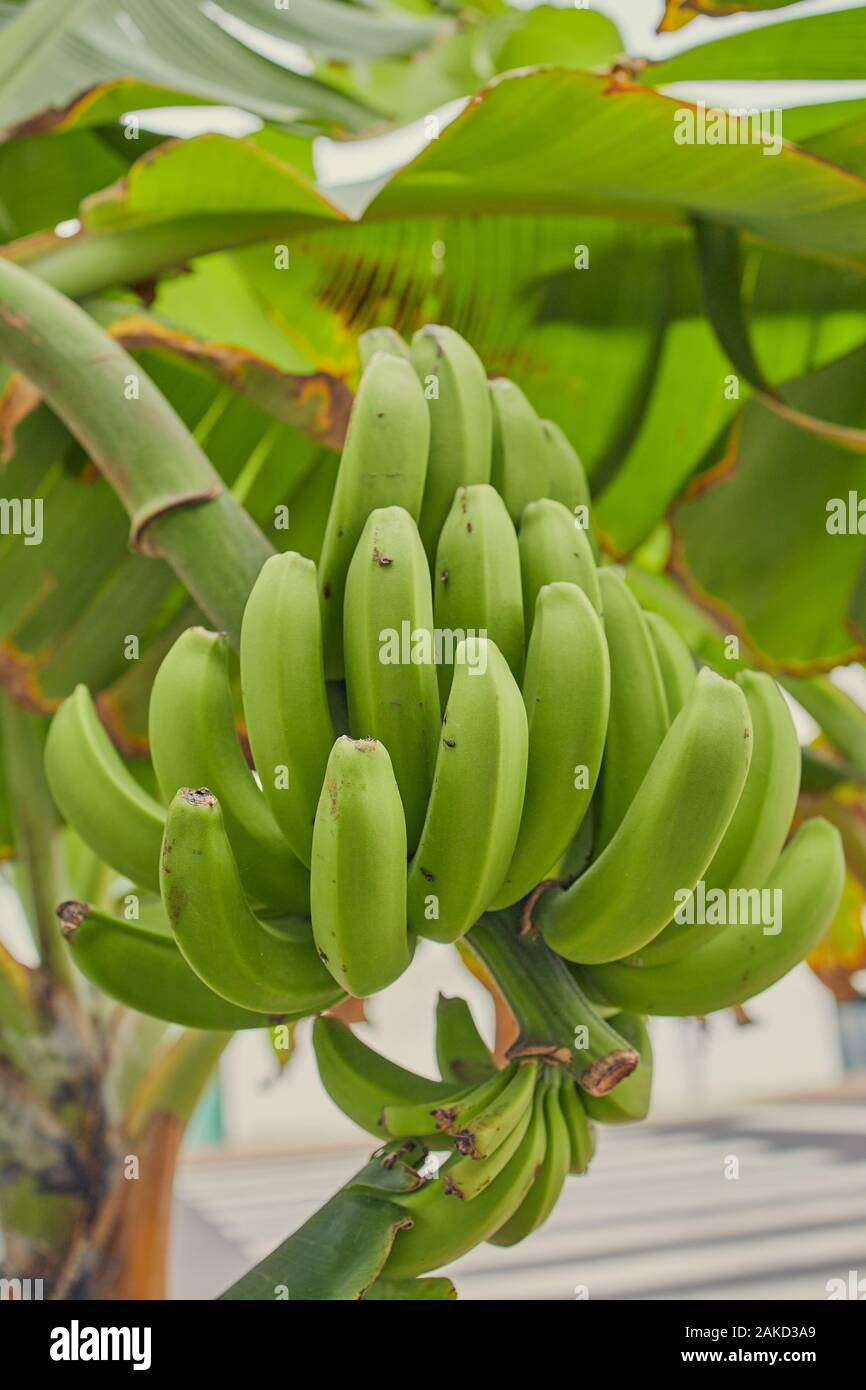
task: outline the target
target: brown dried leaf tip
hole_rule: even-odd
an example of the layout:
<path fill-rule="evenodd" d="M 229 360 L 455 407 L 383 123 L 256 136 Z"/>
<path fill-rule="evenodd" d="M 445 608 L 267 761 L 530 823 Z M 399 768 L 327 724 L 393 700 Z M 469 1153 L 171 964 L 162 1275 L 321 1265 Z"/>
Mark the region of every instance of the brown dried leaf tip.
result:
<path fill-rule="evenodd" d="M 69 900 L 62 903 L 56 908 L 56 914 L 59 920 L 62 934 L 67 938 L 71 938 L 75 931 L 80 925 L 90 910 L 89 904 L 77 901 Z"/>

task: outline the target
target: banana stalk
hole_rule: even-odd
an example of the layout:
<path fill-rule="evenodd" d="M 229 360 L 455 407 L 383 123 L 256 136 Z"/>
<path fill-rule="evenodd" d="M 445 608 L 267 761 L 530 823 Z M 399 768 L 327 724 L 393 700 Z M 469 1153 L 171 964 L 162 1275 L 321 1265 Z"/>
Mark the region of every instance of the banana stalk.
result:
<path fill-rule="evenodd" d="M 238 641 L 242 611 L 254 580 L 273 548 L 229 491 L 179 417 L 134 359 L 78 306 L 7 259 L 0 257 L 0 355 L 30 379 L 107 479 L 130 516 L 132 548 L 166 560 L 217 628 Z"/>
<path fill-rule="evenodd" d="M 477 955 L 496 980 L 513 1012 L 519 1028 L 518 1038 L 507 1051 L 510 1058 L 532 1055 L 547 1056 L 563 1064 L 590 1095 L 606 1095 L 636 1068 L 640 1057 L 633 1047 L 614 1030 L 583 994 L 564 962 L 554 954 L 534 932 L 519 932 L 515 913 L 487 913 L 474 927 L 466 939 L 466 946 Z"/>

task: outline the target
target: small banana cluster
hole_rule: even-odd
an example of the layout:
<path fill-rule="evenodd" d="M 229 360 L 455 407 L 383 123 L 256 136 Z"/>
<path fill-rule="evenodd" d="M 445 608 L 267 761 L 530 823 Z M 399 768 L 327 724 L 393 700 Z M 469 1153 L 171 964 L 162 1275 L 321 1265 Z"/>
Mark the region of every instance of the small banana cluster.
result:
<path fill-rule="evenodd" d="M 369 1048 L 340 1020 L 323 1016 L 314 1023 L 313 1039 L 321 1081 L 334 1102 L 356 1123 L 383 1142 L 382 1161 L 387 1164 L 414 1152 L 422 1159 L 430 1150 L 442 1156 L 433 1173 L 420 1162 L 423 1183 L 391 1199 L 404 1204 L 412 1226 L 399 1233 L 382 1274 L 389 1278 L 410 1278 L 447 1264 L 484 1240 L 503 1246 L 516 1244 L 538 1228 L 552 1212 L 569 1173 L 585 1173 L 595 1150 L 594 1120 L 616 1123 L 642 1119 L 648 1111 L 652 1076 L 652 1054 L 644 1021 L 627 1014 L 616 1015 L 615 1026 L 641 1050 L 641 1065 L 609 1095 L 597 1098 L 580 1090 L 565 1068 L 549 1059 L 526 1057 L 497 1068 L 477 1029 L 465 1000 L 440 996 L 436 1016 L 436 1049 L 441 1079 L 436 1082 L 399 1066 Z"/>
<path fill-rule="evenodd" d="M 844 876 L 838 833 L 823 821 L 809 821 L 784 850 L 799 787 L 800 752 L 787 706 L 770 676 L 745 672 L 734 682 L 701 670 L 670 623 L 642 611 L 618 568 L 601 566 L 588 522 L 589 492 L 578 458 L 558 427 L 539 419 L 517 385 L 490 381 L 471 347 L 447 327 L 427 326 L 408 347 L 395 333 L 376 331 L 362 342 L 363 369 L 317 565 L 293 552 L 268 559 L 249 597 L 240 634 L 240 688 L 255 780 L 237 736 L 229 644 L 220 634 L 189 628 L 167 653 L 152 687 L 149 737 L 161 802 L 144 792 L 112 748 L 85 688 L 75 690 L 53 720 L 45 756 L 50 785 L 63 815 L 100 857 L 162 901 L 128 922 L 73 902 L 62 909 L 71 948 L 83 971 L 112 996 L 143 1011 L 195 1027 L 239 1028 L 322 1012 L 348 993 L 363 997 L 385 988 L 408 967 L 417 937 L 456 943 L 485 912 L 525 902 L 524 918 L 573 969 L 588 997 L 611 1013 L 703 1013 L 740 1002 L 777 980 L 809 951 L 833 914 Z M 785 929 L 769 933 L 751 921 L 722 927 L 676 921 L 675 904 L 702 882 L 708 891 L 781 891 Z M 523 1062 L 512 1079 L 535 1074 L 538 1115 L 526 1135 L 555 1128 L 548 1116 L 568 1112 L 547 1068 Z"/>

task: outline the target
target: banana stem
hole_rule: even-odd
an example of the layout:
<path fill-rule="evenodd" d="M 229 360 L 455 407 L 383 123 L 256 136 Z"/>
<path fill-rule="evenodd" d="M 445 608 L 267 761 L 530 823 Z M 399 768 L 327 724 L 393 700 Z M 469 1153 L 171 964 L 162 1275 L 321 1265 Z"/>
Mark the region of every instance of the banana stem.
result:
<path fill-rule="evenodd" d="M 640 1056 L 593 1007 L 562 960 L 533 932 L 521 932 L 516 912 L 486 913 L 465 939 L 466 946 L 476 954 L 496 981 L 514 1014 L 519 1030 L 517 1041 L 509 1048 L 509 1056 L 539 1055 L 549 1057 L 566 1067 L 588 1094 L 604 1096 L 635 1069 Z"/>
<path fill-rule="evenodd" d="M 228 490 L 195 439 L 138 363 L 76 304 L 8 260 L 0 256 L 0 353 L 32 382 L 106 477 L 131 518 L 131 547 L 166 560 L 214 624 L 237 643 L 244 604 L 263 563 L 273 551 L 266 538 Z"/>
<path fill-rule="evenodd" d="M 69 957 L 58 928 L 54 908 L 61 895 L 57 818 L 43 772 L 42 748 L 37 717 L 3 697 L 0 706 L 4 762 L 23 900 L 43 970 L 58 983 L 72 990 L 73 978 Z"/>

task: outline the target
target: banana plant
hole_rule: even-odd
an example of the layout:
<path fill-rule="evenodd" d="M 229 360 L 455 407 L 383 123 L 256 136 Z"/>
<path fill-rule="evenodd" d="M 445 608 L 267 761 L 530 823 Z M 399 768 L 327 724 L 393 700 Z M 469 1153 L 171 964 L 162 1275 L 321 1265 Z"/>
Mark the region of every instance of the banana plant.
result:
<path fill-rule="evenodd" d="M 451 1296 L 448 1281 L 414 1284 L 483 1241 L 512 1246 L 549 1219 L 570 1171 L 585 1171 L 593 1150 L 591 1124 L 639 1121 L 649 1106 L 652 1060 L 645 1016 L 705 1013 L 740 1004 L 785 975 L 820 939 L 839 906 L 845 873 L 840 833 L 825 817 L 810 818 L 783 850 L 799 782 L 799 749 L 786 705 L 769 675 L 698 673 L 672 627 L 647 618 L 618 569 L 598 567 L 586 530 L 587 484 L 577 455 L 512 382 L 492 381 L 465 339 L 431 324 L 408 345 L 393 332 L 368 339 L 317 565 L 292 552 L 275 556 L 159 391 L 82 309 L 19 267 L 6 266 L 0 345 L 77 438 L 128 510 L 131 543 L 170 566 L 224 633 L 186 627 L 161 661 L 150 696 L 149 740 L 155 796 L 144 790 L 116 753 L 83 686 L 59 706 L 42 752 L 31 716 L 8 706 L 7 755 L 17 851 L 27 867 L 40 972 L 22 977 L 10 1040 L 39 1026 L 28 1007 L 51 982 L 50 1017 L 76 1029 L 63 1093 L 82 1094 L 62 1134 L 89 1175 L 61 1205 L 50 1281 L 54 1297 L 98 1291 L 94 1269 L 103 1252 L 121 1292 L 140 1258 L 139 1278 L 157 1280 L 155 1253 L 138 1251 L 142 1207 L 128 1193 L 165 1201 L 171 1184 L 153 1175 L 149 1127 L 169 1172 L 185 1119 L 232 1031 L 310 1019 L 321 1081 L 337 1105 L 381 1142 L 366 1168 L 226 1297 L 403 1298 Z M 438 1082 L 380 1058 L 331 1012 L 344 998 L 380 993 L 408 969 L 419 938 L 464 949 L 509 1004 L 516 1034 L 499 1066 L 463 1009 L 437 1011 Z M 110 1070 L 136 1068 L 101 1015 L 105 995 L 151 1019 L 188 1030 L 141 1074 L 114 1131 L 109 1116 Z M 52 798 L 95 862 L 132 879 L 121 916 L 101 888 L 54 901 Z M 752 922 L 682 933 L 674 904 L 705 890 L 705 873 L 717 894 L 784 897 L 786 933 Z M 55 1124 L 56 1091 L 23 1112 L 13 1142 L 32 1140 L 36 1179 L 45 1190 L 55 1174 L 37 1167 L 46 1107 Z M 21 1198 L 10 1206 L 11 1254 L 32 1271 L 44 1230 L 30 1228 Z M 230 645 L 239 647 L 242 708 L 259 781 L 254 782 L 236 733 Z M 592 657 L 574 685 L 561 680 L 559 654 L 587 642 Z M 59 324 L 98 368 L 87 392 L 79 354 L 46 346 Z M 458 485 L 437 537 L 444 483 Z M 382 658 L 388 636 L 412 649 Z M 139 388 L 130 400 L 117 388 L 134 374 Z M 75 968 L 101 994 L 82 997 Z"/>
<path fill-rule="evenodd" d="M 519 1235 L 546 1217 L 565 1164 L 563 1123 L 585 1168 L 591 1118 L 641 1118 L 648 1088 L 643 1013 L 719 1008 L 766 986 L 807 950 L 838 886 L 838 841 L 818 822 L 802 829 L 775 869 L 803 911 L 788 957 L 767 942 L 745 982 L 737 979 L 741 943 L 707 942 L 706 970 L 693 971 L 688 925 L 635 944 L 625 903 L 607 911 L 606 888 L 632 858 L 637 784 L 654 768 L 652 810 L 666 803 L 683 749 L 668 743 L 668 721 L 687 702 L 722 701 L 755 731 L 765 716 L 780 788 L 792 784 L 791 739 L 765 688 L 696 689 L 690 649 L 726 676 L 750 660 L 772 670 L 824 669 L 860 653 L 859 537 L 787 562 L 822 476 L 844 497 L 863 446 L 859 350 L 864 324 L 858 241 L 858 109 L 823 106 L 785 114 L 789 141 L 776 160 L 749 146 L 676 148 L 663 83 L 700 76 L 825 77 L 862 37 L 862 13 L 810 16 L 774 26 L 772 48 L 755 31 L 711 41 L 657 65 L 623 60 L 616 28 L 597 14 L 406 11 L 292 3 L 292 37 L 315 55 L 308 73 L 289 77 L 202 11 L 186 15 L 183 45 L 167 44 L 169 6 L 83 2 L 59 24 L 42 0 L 5 22 L 0 84 L 6 249 L 0 264 L 0 349 L 7 364 L 0 404 L 7 498 L 40 498 L 65 524 L 17 562 L 1 611 L 8 710 L 4 805 L 20 816 L 24 785 L 32 802 L 24 825 L 0 818 L 3 852 L 14 848 L 41 964 L 29 975 L 11 957 L 4 969 L 13 1039 L 10 1077 L 31 1083 L 40 1049 L 63 1051 L 73 1094 L 100 1094 L 105 1120 L 87 1128 L 73 1106 L 64 1142 L 76 1175 L 104 1175 L 58 1201 L 38 1088 L 8 1142 L 28 1146 L 11 1222 L 23 1265 L 38 1257 L 61 1291 L 161 1287 L 160 1250 L 136 1248 L 135 1186 L 103 1205 L 126 1137 L 160 1131 L 163 1212 L 181 1126 L 229 1031 L 267 1019 L 256 960 L 269 951 L 270 1009 L 286 1020 L 400 973 L 420 936 L 452 942 L 510 1006 L 517 1041 L 501 1072 L 543 1058 L 512 1162 L 543 1141 L 551 1160 L 499 1230 Z M 367 1212 L 371 1245 L 339 1297 L 442 1297 L 448 1285 L 393 1274 L 412 1265 L 411 1194 L 432 1208 L 429 1252 L 449 1225 L 420 1151 L 385 1155 L 313 1220 L 318 1252 Z M 309 134 L 419 116 L 506 71 L 553 58 L 568 70 L 500 78 L 379 191 L 355 190 L 352 216 L 314 184 Z M 167 102 L 233 101 L 265 120 L 251 135 L 162 143 L 119 116 Z M 405 607 L 422 630 L 484 626 L 492 646 L 468 645 L 437 667 L 370 664 L 369 631 Z M 204 857 L 235 894 L 241 944 L 226 919 L 215 959 L 197 907 L 172 894 L 161 845 L 168 820 L 189 876 Z M 738 805 L 713 862 L 720 887 L 745 872 L 744 833 L 768 812 L 731 745 L 725 806 Z M 387 464 L 389 440 L 371 434 L 385 375 L 403 385 L 404 473 L 384 467 L 374 498 L 359 485 L 364 459 Z M 373 897 L 389 930 L 367 980 L 357 901 L 337 870 L 345 862 L 380 866 Z M 242 1289 L 332 1288 L 341 1260 L 308 1271 L 308 1231 Z M 768 536 L 750 534 L 769 494 L 780 503 L 776 602 L 755 607 Z M 199 1032 L 160 1041 L 159 1023 L 109 1021 L 69 956 L 104 994 Z M 220 761 L 170 727 L 173 701 L 188 695 L 227 753 Z M 38 718 L 66 700 L 47 747 L 52 796 L 79 836 L 59 831 L 48 791 L 30 797 L 45 731 Z M 256 765 L 284 769 L 301 805 L 265 776 L 256 799 L 233 736 L 232 701 Z M 595 934 L 648 957 L 640 977 L 586 939 L 584 905 L 605 902 Z M 575 179 L 567 189 L 545 139 L 551 123 L 576 135 Z M 120 918 L 105 865 L 131 875 L 144 911 L 139 923 Z M 857 840 L 838 791 L 811 808 L 840 829 L 851 862 Z M 536 407 L 582 441 L 596 529 L 571 524 L 590 493 L 568 440 Z M 143 1099 L 115 1111 L 106 1090 L 111 1073 L 138 1077 Z M 594 652 L 569 686 L 555 653 L 577 639 Z M 22 172 L 33 157 L 64 173 L 24 199 Z M 812 772 L 856 782 L 855 756 L 811 758 Z M 424 1104 L 433 1083 L 393 1078 L 392 1104 Z M 273 614 L 297 647 L 291 668 L 263 640 Z M 670 417 L 686 383 L 700 401 L 669 449 Z M 118 60 L 105 31 L 118 10 L 139 35 Z M 462 740 L 439 736 L 453 668 Z M 266 4 L 233 4 L 234 19 L 286 28 Z M 737 575 L 711 540 L 732 528 L 744 538 Z M 631 607 L 611 569 L 595 570 L 599 550 L 630 565 Z M 711 837 L 710 815 L 693 823 L 688 878 Z M 304 719 L 305 741 L 287 748 L 274 710 Z M 403 343 L 430 316 L 453 323 L 482 353 L 440 328 Z M 423 728 L 384 716 L 400 700 L 424 711 Z M 387 812 L 389 857 L 369 823 L 371 801 Z M 352 431 L 337 470 L 359 365 L 366 365 Z M 155 682 L 166 714 L 148 735 L 147 699 Z M 733 613 L 745 658 L 732 663 L 723 649 Z M 400 813 L 414 871 L 399 888 Z M 631 713 L 623 662 L 643 689 L 640 720 Z M 466 1059 L 442 1038 L 442 1081 Z M 454 408 L 437 413 L 428 391 L 431 374 Z M 766 841 L 778 859 L 786 797 Z M 519 467 L 527 441 L 541 462 L 530 480 Z M 504 1189 L 482 1160 L 491 1211 Z M 472 1166 L 446 1174 L 456 1193 L 471 1185 Z M 479 1207 L 470 1244 L 495 1232 Z M 562 261 L 577 215 L 586 241 Z M 333 1083 L 337 1104 L 348 1104 L 347 1069 Z M 75 236 L 43 231 L 78 214 Z M 474 263 L 472 294 L 451 266 Z M 617 627 L 598 620 L 603 588 Z M 720 389 L 732 371 L 745 400 Z M 326 815 L 345 807 L 346 836 Z M 486 400 L 485 369 L 503 377 Z M 323 1081 L 327 1028 L 317 1025 Z"/>

